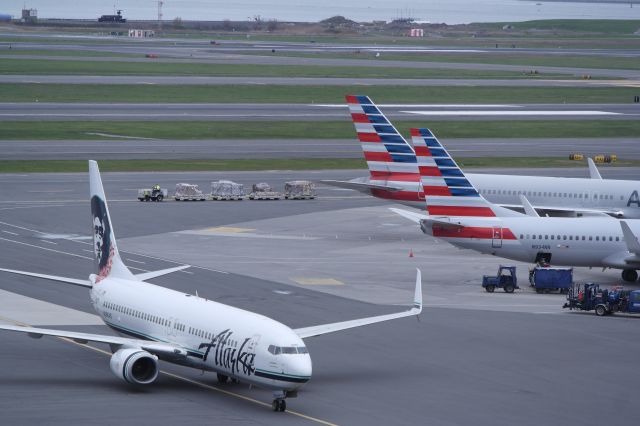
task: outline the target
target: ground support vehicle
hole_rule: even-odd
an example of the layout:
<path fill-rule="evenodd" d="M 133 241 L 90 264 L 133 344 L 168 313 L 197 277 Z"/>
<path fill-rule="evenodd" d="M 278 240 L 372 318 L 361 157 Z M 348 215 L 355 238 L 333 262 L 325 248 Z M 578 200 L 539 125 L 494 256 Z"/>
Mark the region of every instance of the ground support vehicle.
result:
<path fill-rule="evenodd" d="M 252 186 L 252 191 L 248 197 L 251 200 L 278 200 L 282 198 L 282 194 L 273 190 L 271 186 L 266 183 L 257 183 Z"/>
<path fill-rule="evenodd" d="M 504 266 L 500 265 L 497 276 L 483 275 L 482 286 L 488 292 L 492 293 L 497 288 L 502 288 L 505 293 L 512 293 L 520 287 L 517 285 L 516 266 Z"/>
<path fill-rule="evenodd" d="M 245 198 L 244 186 L 241 184 L 226 180 L 220 180 L 211 182 L 211 192 L 210 196 L 211 200 L 219 201 L 242 200 Z"/>
<path fill-rule="evenodd" d="M 573 268 L 555 268 L 549 267 L 537 266 L 529 271 L 529 277 L 530 285 L 535 288 L 537 293 L 548 293 L 551 291 L 557 291 L 564 294 L 568 293 L 573 283 Z"/>
<path fill-rule="evenodd" d="M 154 189 L 148 188 L 150 189 L 139 189 L 137 197 L 139 201 L 155 201 L 160 202 L 164 200 L 164 199 L 168 197 L 168 190 L 165 188 L 158 189 Z"/>
<path fill-rule="evenodd" d="M 603 316 L 613 314 L 617 312 L 633 314 L 640 314 L 640 290 L 626 290 L 622 287 L 617 287 L 610 289 L 600 289 L 599 284 L 593 283 L 586 283 L 582 284 L 575 284 L 571 287 L 567 296 L 567 301 L 562 307 L 572 310 L 594 311 L 596 315 Z"/>
<path fill-rule="evenodd" d="M 315 186 L 312 182 L 304 180 L 297 181 L 285 182 L 284 199 L 314 199 L 316 196 Z"/>
<path fill-rule="evenodd" d="M 177 183 L 176 186 L 176 190 L 173 198 L 177 201 L 206 201 L 206 196 L 202 191 L 198 189 L 198 185 L 183 183 Z"/>

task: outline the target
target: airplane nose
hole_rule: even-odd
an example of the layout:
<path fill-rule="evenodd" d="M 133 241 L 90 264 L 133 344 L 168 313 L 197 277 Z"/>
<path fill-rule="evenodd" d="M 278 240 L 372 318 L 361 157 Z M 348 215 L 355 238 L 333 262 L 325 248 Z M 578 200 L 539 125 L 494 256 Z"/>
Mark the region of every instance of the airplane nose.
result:
<path fill-rule="evenodd" d="M 312 364 L 310 356 L 306 354 L 302 356 L 298 356 L 296 360 L 290 364 L 290 373 L 298 379 L 300 384 L 307 382 L 311 378 L 312 372 Z"/>

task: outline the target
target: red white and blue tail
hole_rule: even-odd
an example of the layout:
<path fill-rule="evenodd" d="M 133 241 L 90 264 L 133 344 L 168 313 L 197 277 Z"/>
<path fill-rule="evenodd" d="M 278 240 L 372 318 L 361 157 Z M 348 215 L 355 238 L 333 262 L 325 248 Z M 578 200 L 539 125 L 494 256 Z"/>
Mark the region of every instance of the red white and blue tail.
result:
<path fill-rule="evenodd" d="M 428 213 L 432 216 L 498 217 L 505 216 L 521 216 L 521 214 L 505 208 L 492 204 L 482 197 L 478 191 L 466 177 L 461 169 L 429 129 L 422 128 L 420 129 L 411 129 L 412 141 L 414 146 Z"/>
<path fill-rule="evenodd" d="M 359 96 L 347 95 L 346 98 L 355 128 L 365 156 L 372 179 L 407 181 L 418 181 L 418 172 L 414 150 L 372 101 L 368 96 Z"/>

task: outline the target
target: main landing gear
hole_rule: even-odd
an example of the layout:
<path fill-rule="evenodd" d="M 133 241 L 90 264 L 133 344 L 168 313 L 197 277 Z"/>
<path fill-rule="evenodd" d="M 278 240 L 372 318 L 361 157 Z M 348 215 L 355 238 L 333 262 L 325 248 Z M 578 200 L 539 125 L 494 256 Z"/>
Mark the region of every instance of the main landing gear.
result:
<path fill-rule="evenodd" d="M 636 270 L 632 269 L 626 269 L 622 271 L 621 275 L 623 280 L 627 282 L 634 282 L 638 280 L 638 273 Z"/>
<path fill-rule="evenodd" d="M 217 373 L 217 378 L 218 382 L 222 384 L 227 383 L 229 377 L 220 373 Z"/>

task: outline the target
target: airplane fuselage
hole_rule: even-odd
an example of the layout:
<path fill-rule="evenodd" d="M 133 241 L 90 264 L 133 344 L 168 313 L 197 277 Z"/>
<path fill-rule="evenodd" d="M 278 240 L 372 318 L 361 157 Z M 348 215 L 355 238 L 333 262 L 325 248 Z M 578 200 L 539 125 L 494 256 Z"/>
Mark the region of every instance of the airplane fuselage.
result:
<path fill-rule="evenodd" d="M 482 196 L 494 204 L 513 206 L 521 206 L 519 195 L 524 194 L 535 207 L 596 210 L 606 210 L 619 217 L 640 219 L 640 185 L 634 181 L 623 180 L 545 177 L 465 173 L 465 175 Z M 371 194 L 376 197 L 390 200 L 419 209 L 425 210 L 425 201 L 418 173 L 402 175 L 402 180 L 385 179 L 381 176 L 367 180 L 378 185 L 385 185 L 403 189 L 399 191 L 387 191 L 383 189 L 370 189 Z"/>
<path fill-rule="evenodd" d="M 464 223 L 463 227 L 446 227 L 434 224 L 427 229 L 433 236 L 443 239 L 458 247 L 470 249 L 483 253 L 529 263 L 535 262 L 541 254 L 547 254 L 552 264 L 562 266 L 609 267 L 620 269 L 636 269 L 640 263 L 628 250 L 619 221 L 613 218 L 591 218 L 587 220 L 578 218 L 544 218 L 523 216 L 519 217 L 484 218 L 446 218 L 453 223 Z M 640 233 L 640 220 L 627 220 L 628 224 L 634 233 Z"/>
<path fill-rule="evenodd" d="M 292 391 L 298 388 L 310 379 L 312 370 L 310 357 L 303 342 L 293 330 L 283 324 L 264 316 L 192 295 L 179 292 L 144 282 L 107 278 L 94 285 L 91 291 L 91 300 L 95 310 L 107 325 L 119 333 L 141 339 L 169 343 L 186 348 L 188 356 L 184 357 L 168 357 L 167 361 L 217 373 L 268 389 Z"/>

